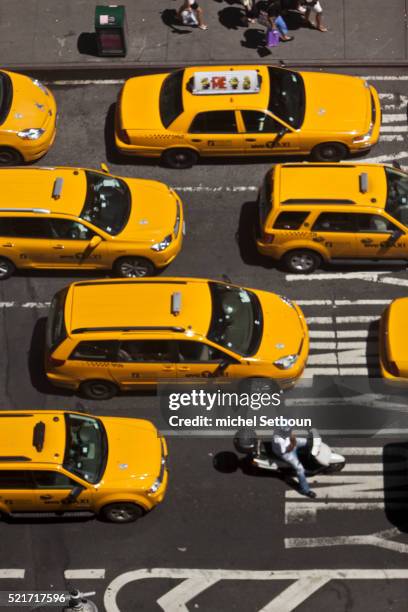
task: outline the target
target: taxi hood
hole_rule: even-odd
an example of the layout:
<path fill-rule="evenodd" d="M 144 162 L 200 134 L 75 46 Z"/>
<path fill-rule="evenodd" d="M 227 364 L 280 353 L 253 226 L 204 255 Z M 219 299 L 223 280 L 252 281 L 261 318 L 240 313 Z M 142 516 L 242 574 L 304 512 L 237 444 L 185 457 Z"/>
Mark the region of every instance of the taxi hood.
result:
<path fill-rule="evenodd" d="M 172 233 L 176 221 L 177 211 L 177 201 L 176 196 L 172 190 L 166 185 L 157 181 L 140 179 L 126 179 L 126 181 L 131 193 L 131 211 L 127 224 L 117 238 L 121 240 L 141 241 L 145 242 L 147 235 L 152 244 Z"/>
<path fill-rule="evenodd" d="M 298 354 L 303 340 L 305 336 L 305 332 L 297 309 L 278 295 L 272 293 L 261 291 L 256 291 L 260 300 L 263 313 L 263 334 L 261 343 L 255 357 L 270 362 L 292 354 Z"/>
<path fill-rule="evenodd" d="M 103 423 L 106 429 L 108 444 L 108 455 L 107 464 L 103 478 L 103 483 L 108 487 L 112 483 L 128 488 L 149 488 L 159 475 L 161 466 L 162 452 L 161 440 L 155 427 L 146 420 L 111 417 L 103 417 Z"/>
<path fill-rule="evenodd" d="M 120 118 L 121 128 L 128 131 L 137 130 L 163 130 L 163 125 L 161 121 L 159 107 L 160 93 L 162 84 L 166 75 L 161 74 L 157 75 L 151 75 L 134 77 L 127 80 L 121 92 L 119 105 L 120 109 Z"/>
<path fill-rule="evenodd" d="M 33 84 L 30 78 L 19 74 L 11 73 L 12 81 L 13 95 L 10 110 L 3 128 L 6 126 L 8 130 L 19 131 L 30 128 L 41 128 L 49 121 L 50 99 L 39 87 Z"/>
<path fill-rule="evenodd" d="M 310 72 L 302 72 L 306 94 L 306 105 L 304 122 L 301 129 L 316 132 L 330 132 L 337 133 L 355 131 L 359 133 L 366 133 L 369 129 L 371 118 L 371 104 L 370 91 L 363 79 L 357 77 L 333 74 L 323 74 Z"/>

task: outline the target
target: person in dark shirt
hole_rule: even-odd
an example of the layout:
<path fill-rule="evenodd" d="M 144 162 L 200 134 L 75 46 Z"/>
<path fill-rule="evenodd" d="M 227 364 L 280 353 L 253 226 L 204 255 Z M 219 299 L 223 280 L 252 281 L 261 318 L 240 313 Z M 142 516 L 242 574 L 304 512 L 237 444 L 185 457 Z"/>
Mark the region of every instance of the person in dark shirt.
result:
<path fill-rule="evenodd" d="M 257 4 L 258 14 L 258 21 L 268 29 L 266 30 L 276 30 L 279 32 L 280 40 L 285 42 L 288 41 L 293 40 L 294 37 L 288 35 L 288 28 L 286 23 L 281 14 L 282 9 L 280 0 L 263 0 Z"/>

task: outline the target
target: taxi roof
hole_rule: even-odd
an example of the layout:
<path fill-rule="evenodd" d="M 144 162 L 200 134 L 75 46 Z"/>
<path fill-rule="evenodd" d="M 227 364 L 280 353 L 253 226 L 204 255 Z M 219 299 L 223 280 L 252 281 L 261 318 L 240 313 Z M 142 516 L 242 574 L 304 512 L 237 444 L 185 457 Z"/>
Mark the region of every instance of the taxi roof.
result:
<path fill-rule="evenodd" d="M 9 464 L 15 461 L 24 464 L 30 462 L 59 464 L 63 462 L 65 446 L 65 424 L 63 412 L 45 412 L 34 410 L 27 411 L 0 412 L 0 464 Z M 45 425 L 44 441 L 42 450 L 37 451 L 34 445 L 34 436 L 35 426 L 40 422 Z"/>
<path fill-rule="evenodd" d="M 209 110 L 226 110 L 229 108 L 247 108 L 264 109 L 268 108 L 269 96 L 269 74 L 267 66 L 253 65 L 225 65 L 223 66 L 212 66 L 188 67 L 184 69 L 184 73 L 182 86 L 183 104 L 185 109 L 189 108 Z M 206 72 L 210 75 L 217 72 L 224 73 L 227 72 L 235 72 L 242 71 L 246 72 L 256 71 L 262 80 L 258 93 L 228 93 L 196 94 L 189 90 L 195 73 L 202 73 Z"/>
<path fill-rule="evenodd" d="M 298 164 L 282 164 L 274 170 L 279 174 L 279 200 L 282 205 L 318 203 L 327 204 L 354 204 L 379 208 L 384 208 L 386 200 L 387 184 L 383 165 L 371 164 L 357 164 L 339 163 L 335 164 L 323 163 L 300 163 Z M 361 175 L 367 176 L 361 179 Z"/>
<path fill-rule="evenodd" d="M 84 169 L 53 167 L 37 167 L 33 168 L 0 168 L 0 209 L 10 208 L 15 209 L 44 209 L 53 213 L 68 213 L 74 215 L 79 215 L 85 202 L 87 183 Z M 60 195 L 55 191 L 57 179 L 63 179 L 59 182 L 60 188 Z"/>
<path fill-rule="evenodd" d="M 81 334 L 97 332 L 103 333 L 134 332 L 149 331 L 163 333 L 177 331 L 182 333 L 189 328 L 197 335 L 206 335 L 210 324 L 212 309 L 211 296 L 207 280 L 178 278 L 168 278 L 157 280 L 134 279 L 81 282 L 72 285 L 67 296 L 65 313 L 67 331 L 79 338 Z"/>

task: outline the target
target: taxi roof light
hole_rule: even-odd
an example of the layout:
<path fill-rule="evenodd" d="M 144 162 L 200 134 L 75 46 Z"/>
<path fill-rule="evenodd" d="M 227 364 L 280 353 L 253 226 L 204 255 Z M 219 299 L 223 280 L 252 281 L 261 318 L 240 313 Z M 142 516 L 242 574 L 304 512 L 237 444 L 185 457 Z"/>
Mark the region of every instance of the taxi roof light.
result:
<path fill-rule="evenodd" d="M 232 70 L 212 71 L 195 71 L 192 81 L 191 91 L 193 95 L 224 94 L 250 94 L 259 93 L 261 85 L 261 78 L 257 70 L 250 69 L 244 70 Z"/>
<path fill-rule="evenodd" d="M 175 316 L 179 315 L 181 311 L 181 292 L 173 292 L 171 296 L 171 314 Z"/>
<path fill-rule="evenodd" d="M 63 184 L 63 178 L 59 177 L 58 176 L 55 180 L 53 187 L 52 196 L 53 199 L 59 199 L 61 196 Z"/>
<path fill-rule="evenodd" d="M 45 423 L 41 421 L 40 421 L 34 426 L 33 435 L 33 446 L 36 448 L 37 452 L 41 452 L 43 450 L 45 435 Z"/>
<path fill-rule="evenodd" d="M 362 172 L 364 173 L 359 174 L 359 189 L 360 193 L 364 193 L 363 194 L 368 192 L 368 175 L 366 172 Z"/>

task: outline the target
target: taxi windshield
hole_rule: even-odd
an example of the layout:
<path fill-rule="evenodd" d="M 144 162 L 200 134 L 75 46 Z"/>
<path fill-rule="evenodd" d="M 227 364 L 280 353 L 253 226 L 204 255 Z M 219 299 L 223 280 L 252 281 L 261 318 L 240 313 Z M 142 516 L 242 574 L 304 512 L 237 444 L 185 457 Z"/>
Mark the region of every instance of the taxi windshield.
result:
<path fill-rule="evenodd" d="M 65 469 L 85 480 L 93 484 L 99 482 L 105 470 L 107 459 L 108 449 L 106 432 L 100 420 L 98 419 L 76 414 L 65 414 L 66 432 L 66 446 L 63 465 Z"/>
<path fill-rule="evenodd" d="M 386 167 L 385 170 L 387 182 L 387 196 L 385 208 L 386 212 L 402 224 L 408 227 L 408 175 L 400 171 Z"/>
<path fill-rule="evenodd" d="M 167 128 L 183 111 L 182 93 L 183 69 L 169 74 L 164 81 L 161 88 L 159 105 L 162 124 Z"/>
<path fill-rule="evenodd" d="M 87 220 L 111 235 L 116 235 L 122 231 L 126 224 L 130 215 L 131 203 L 131 197 L 128 187 L 125 182 L 117 178 L 94 172 L 86 171 L 87 185 L 87 193 L 84 207 L 80 215 L 82 219 Z"/>
<path fill-rule="evenodd" d="M 257 295 L 243 288 L 214 282 L 209 282 L 212 299 L 212 317 L 208 337 L 212 341 L 230 350 L 245 356 L 250 356 L 256 352 L 262 338 L 262 311 Z"/>
<path fill-rule="evenodd" d="M 300 128 L 304 120 L 305 108 L 305 91 L 302 77 L 298 73 L 277 68 L 269 67 L 270 87 L 270 94 L 268 108 L 271 112 L 291 126 L 295 129 Z"/>
<path fill-rule="evenodd" d="M 4 72 L 0 72 L 0 126 L 6 120 L 10 110 L 13 95 L 13 91 L 12 84 L 10 77 Z"/>

